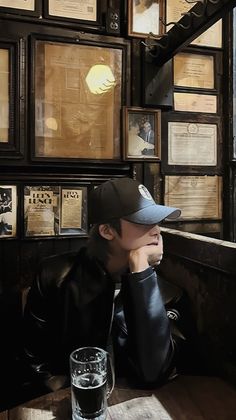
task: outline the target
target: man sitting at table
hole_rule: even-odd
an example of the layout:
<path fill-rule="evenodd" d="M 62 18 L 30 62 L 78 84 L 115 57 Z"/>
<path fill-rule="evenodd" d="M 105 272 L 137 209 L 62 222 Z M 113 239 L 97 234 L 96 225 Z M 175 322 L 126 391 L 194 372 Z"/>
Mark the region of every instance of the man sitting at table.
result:
<path fill-rule="evenodd" d="M 159 279 L 156 269 L 163 257 L 163 246 L 159 223 L 167 218 L 177 218 L 181 210 L 156 204 L 146 187 L 138 182 L 129 178 L 116 178 L 103 183 L 94 190 L 89 200 L 90 220 L 93 225 L 87 245 L 76 252 L 49 257 L 42 262 L 28 294 L 24 315 L 24 329 L 25 351 L 27 363 L 31 368 L 35 381 L 44 385 L 46 390 L 56 390 L 69 384 L 69 355 L 74 349 L 85 346 L 95 346 L 108 349 L 111 342 L 114 353 L 116 371 L 121 375 L 125 374 L 139 386 L 153 386 L 162 383 L 170 378 L 175 371 L 176 337 L 171 334 L 170 324 L 160 288 L 163 288 L 163 280 Z M 179 302 L 175 287 L 172 292 L 172 302 Z M 120 291 L 114 300 L 116 284 L 120 284 Z"/>

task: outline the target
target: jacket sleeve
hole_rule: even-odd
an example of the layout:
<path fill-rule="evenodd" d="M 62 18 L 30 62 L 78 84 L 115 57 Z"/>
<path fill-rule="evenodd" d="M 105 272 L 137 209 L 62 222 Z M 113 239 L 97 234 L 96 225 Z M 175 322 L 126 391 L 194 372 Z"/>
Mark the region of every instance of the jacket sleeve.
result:
<path fill-rule="evenodd" d="M 26 304 L 24 309 L 23 324 L 24 354 L 23 356 L 26 367 L 28 371 L 29 380 L 34 384 L 36 384 L 50 390 L 54 390 L 54 382 L 56 381 L 56 389 L 61 388 L 64 384 L 65 378 L 62 376 L 56 378 L 51 368 L 50 361 L 50 350 L 53 337 L 51 336 L 52 332 L 49 332 L 49 328 L 50 321 L 49 317 L 50 301 L 50 294 L 42 291 L 41 284 L 41 279 L 43 275 L 43 269 L 39 268 L 36 278 L 31 287 L 28 294 Z"/>
<path fill-rule="evenodd" d="M 120 336 L 118 340 L 120 346 L 124 349 L 128 358 L 130 365 L 140 384 L 151 385 L 162 381 L 168 377 L 173 369 L 172 365 L 174 350 L 174 346 L 172 341 L 169 322 L 157 281 L 157 273 L 151 267 L 140 273 L 134 273 L 124 276 L 120 292 L 124 311 L 125 320 L 122 320 L 122 310 L 117 309 L 115 322 L 119 324 L 120 329 L 123 329 L 122 337 Z"/>

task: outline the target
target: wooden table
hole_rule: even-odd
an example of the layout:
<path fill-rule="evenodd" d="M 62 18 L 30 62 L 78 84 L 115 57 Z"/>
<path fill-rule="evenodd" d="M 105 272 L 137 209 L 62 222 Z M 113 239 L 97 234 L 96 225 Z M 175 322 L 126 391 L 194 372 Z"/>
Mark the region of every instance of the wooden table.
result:
<path fill-rule="evenodd" d="M 154 420 L 162 420 L 166 419 L 179 420 L 236 420 L 236 389 L 222 380 L 215 377 L 179 376 L 173 381 L 155 390 L 142 390 L 132 389 L 120 386 L 116 386 L 109 400 L 108 416 L 107 420 L 118 420 L 111 414 L 112 406 L 132 399 L 146 396 L 150 396 L 154 394 L 163 411 L 162 413 L 151 418 Z M 4 412 L 0 413 L 0 420 L 71 420 L 71 412 L 70 389 L 68 388 L 38 398 Z M 144 419 L 139 416 L 139 420 Z M 137 417 L 132 419 L 137 420 Z M 128 420 L 124 417 L 123 420 Z"/>

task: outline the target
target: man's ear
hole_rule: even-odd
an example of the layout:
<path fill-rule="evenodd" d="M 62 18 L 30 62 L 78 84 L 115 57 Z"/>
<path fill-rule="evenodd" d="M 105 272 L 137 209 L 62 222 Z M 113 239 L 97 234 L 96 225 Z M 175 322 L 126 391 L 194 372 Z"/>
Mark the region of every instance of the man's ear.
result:
<path fill-rule="evenodd" d="M 99 226 L 99 232 L 102 237 L 108 240 L 112 240 L 114 237 L 114 229 L 108 224 L 102 224 L 100 225 Z"/>

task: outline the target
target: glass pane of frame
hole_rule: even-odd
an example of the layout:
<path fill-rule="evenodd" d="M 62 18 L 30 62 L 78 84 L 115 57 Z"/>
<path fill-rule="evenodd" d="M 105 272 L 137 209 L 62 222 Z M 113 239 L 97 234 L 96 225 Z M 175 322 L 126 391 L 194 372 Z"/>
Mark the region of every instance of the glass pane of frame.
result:
<path fill-rule="evenodd" d="M 34 71 L 35 95 L 33 99 L 35 127 L 33 135 L 35 139 L 34 146 L 34 157 L 38 158 L 81 159 L 111 159 L 120 158 L 120 119 L 123 53 L 122 48 L 112 48 L 105 46 L 66 43 L 41 40 L 35 40 L 35 62 Z"/>
<path fill-rule="evenodd" d="M 86 236 L 88 223 L 87 220 L 87 187 L 78 185 L 73 185 L 33 185 L 24 187 L 24 233 L 25 237 L 33 237 L 37 236 L 42 237 L 66 235 L 73 235 Z"/>
<path fill-rule="evenodd" d="M 42 11 L 41 2 L 40 0 L 10 0 L 12 1 L 6 0 L 0 0 L 0 12 L 18 14 L 23 15 L 40 16 Z"/>

